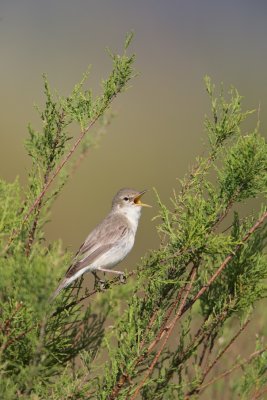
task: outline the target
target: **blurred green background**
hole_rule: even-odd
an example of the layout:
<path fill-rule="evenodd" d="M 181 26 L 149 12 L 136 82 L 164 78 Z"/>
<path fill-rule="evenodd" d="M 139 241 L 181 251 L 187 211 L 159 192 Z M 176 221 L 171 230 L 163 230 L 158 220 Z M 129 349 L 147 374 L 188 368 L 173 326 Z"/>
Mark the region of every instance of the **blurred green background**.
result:
<path fill-rule="evenodd" d="M 50 84 L 63 94 L 68 94 L 89 64 L 93 65 L 89 84 L 98 93 L 100 78 L 105 78 L 111 69 L 111 62 L 105 52 L 106 46 L 120 52 L 126 31 L 132 30 L 136 31 L 132 48 L 137 56 L 136 66 L 141 75 L 132 82 L 133 87 L 113 104 L 113 109 L 117 115 L 97 149 L 90 152 L 89 156 L 65 188 L 54 206 L 51 221 L 47 228 L 48 240 L 63 238 L 64 246 L 72 251 L 76 250 L 89 232 L 109 210 L 112 197 L 119 188 L 127 186 L 142 190 L 156 188 L 167 203 L 173 189 L 197 156 L 205 150 L 203 121 L 204 115 L 209 112 L 209 102 L 204 89 L 203 76 L 208 73 L 219 86 L 221 80 L 227 85 L 234 84 L 245 98 L 244 108 L 260 108 L 261 131 L 266 130 L 267 88 L 266 62 L 267 58 L 267 3 L 263 1 L 227 0 L 222 2 L 209 0 L 176 1 L 128 0 L 75 0 L 0 0 L 0 46 L 1 52 L 0 73 L 1 85 L 0 108 L 0 133 L 1 137 L 0 156 L 0 171 L 3 178 L 13 180 L 17 175 L 25 182 L 29 160 L 23 146 L 27 133 L 27 125 L 30 121 L 37 127 L 39 123 L 38 116 L 33 107 L 34 103 L 41 105 L 43 101 L 41 74 L 47 72 Z M 129 266 L 135 264 L 146 250 L 157 245 L 157 235 L 151 220 L 158 210 L 154 208 L 144 210 L 135 248 L 125 263 Z M 145 201 L 156 206 L 152 189 L 146 196 Z M 251 126 L 256 123 L 257 114 L 251 120 Z"/>

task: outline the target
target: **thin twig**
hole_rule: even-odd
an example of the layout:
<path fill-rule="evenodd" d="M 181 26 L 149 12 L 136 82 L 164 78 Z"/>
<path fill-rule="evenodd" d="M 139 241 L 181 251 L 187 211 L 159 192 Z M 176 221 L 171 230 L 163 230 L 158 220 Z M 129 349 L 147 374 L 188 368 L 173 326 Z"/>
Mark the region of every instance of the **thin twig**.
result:
<path fill-rule="evenodd" d="M 175 308 L 179 303 L 184 292 L 186 289 L 184 285 L 179 291 L 176 299 L 172 304 L 165 314 L 161 328 L 158 333 L 156 337 L 152 343 L 150 345 L 147 350 L 147 354 L 150 354 L 151 352 L 158 343 L 163 337 L 165 335 L 169 328 L 166 325 L 172 313 Z"/>
<path fill-rule="evenodd" d="M 233 205 L 235 200 L 236 196 L 232 196 L 232 197 L 229 201 L 226 207 L 222 213 L 218 215 L 217 219 L 214 224 L 213 226 L 213 230 L 215 230 L 220 223 L 225 219 Z"/>
<path fill-rule="evenodd" d="M 204 379 L 203 380 L 203 381 L 214 366 L 228 349 L 229 349 L 239 336 L 245 329 L 250 321 L 249 318 L 242 326 L 238 331 L 233 337 L 230 341 L 224 348 L 217 356 L 214 360 L 206 369 L 203 374 Z"/>
<path fill-rule="evenodd" d="M 232 345 L 243 331 L 244 331 L 250 321 L 249 318 L 241 327 L 229 342 L 218 354 L 212 362 L 205 369 L 203 373 L 198 387 L 196 387 L 189 392 L 188 392 L 186 396 L 190 396 L 194 394 L 199 393 L 201 389 L 201 386 L 207 376 L 211 370 L 219 360 Z"/>
<path fill-rule="evenodd" d="M 191 171 L 187 181 L 182 187 L 181 191 L 181 195 L 183 196 L 185 192 L 189 189 L 193 182 L 193 179 L 200 173 L 202 165 L 200 161 L 194 165 Z M 209 168 L 216 155 L 217 150 L 213 150 L 205 161 L 206 165 L 203 166 L 202 176 L 204 174 Z"/>
<path fill-rule="evenodd" d="M 262 395 L 264 395 L 267 391 L 267 387 L 265 387 L 265 388 L 259 391 L 259 390 L 256 391 L 253 396 L 251 400 L 253 400 L 260 399 Z"/>
<path fill-rule="evenodd" d="M 187 356 L 188 354 L 192 354 L 194 350 L 195 349 L 204 341 L 205 337 L 207 337 L 206 341 L 204 344 L 205 350 L 203 350 L 202 354 L 199 361 L 198 365 L 201 366 L 204 358 L 205 353 L 208 347 L 208 341 L 212 333 L 212 331 L 216 325 L 224 318 L 222 318 L 225 313 L 223 311 L 223 314 L 218 316 L 216 322 L 215 320 L 215 324 L 212 325 L 210 332 L 205 332 L 205 322 L 207 321 L 208 317 L 207 315 L 200 327 L 189 344 L 187 346 L 185 350 L 181 353 L 180 352 L 178 357 L 173 360 L 172 366 L 166 374 L 166 376 L 164 380 L 164 382 L 160 383 L 163 385 L 170 380 L 176 370 L 177 367 L 182 364 L 187 360 Z"/>
<path fill-rule="evenodd" d="M 245 361 L 235 364 L 234 366 L 218 375 L 212 379 L 208 382 L 204 384 L 200 387 L 200 390 L 201 392 L 209 386 L 218 380 L 223 378 L 227 376 L 237 369 L 244 366 L 246 364 L 247 364 L 252 361 L 255 357 L 259 356 L 267 350 L 267 347 L 263 348 L 263 349 L 256 351 L 249 356 Z"/>
<path fill-rule="evenodd" d="M 41 209 L 42 207 L 42 199 L 41 199 L 36 207 L 36 211 L 34 220 L 30 231 L 28 237 L 28 241 L 26 245 L 25 250 L 26 256 L 29 256 L 34 239 L 37 227 Z M 64 119 L 65 115 L 64 111 L 62 111 L 59 117 L 55 139 L 52 146 L 51 151 L 51 156 L 53 160 L 55 156 L 55 152 L 59 141 L 59 137 L 63 128 Z M 49 179 L 49 175 L 51 171 L 51 166 L 52 165 L 48 164 L 44 177 L 43 190 L 46 185 L 47 184 Z"/>
<path fill-rule="evenodd" d="M 240 243 L 236 246 L 232 253 L 227 256 L 216 271 L 209 280 L 206 285 L 203 286 L 195 296 L 192 301 L 191 301 L 186 305 L 182 311 L 182 313 L 185 313 L 208 289 L 211 285 L 217 278 L 227 266 L 232 259 L 233 259 L 237 252 L 256 230 L 260 227 L 267 217 L 267 211 L 265 211 L 262 215 L 257 221 L 249 230 L 244 236 Z"/>
<path fill-rule="evenodd" d="M 114 114 L 111 114 L 107 116 L 106 115 L 101 125 L 98 130 L 94 136 L 94 142 L 90 143 L 85 149 L 84 148 L 73 163 L 70 173 L 72 175 L 76 172 L 80 165 L 83 161 L 88 155 L 89 151 L 93 148 L 91 147 L 96 144 L 98 139 L 104 134 L 106 133 L 106 127 L 110 125 L 113 115 Z"/>
<path fill-rule="evenodd" d="M 88 293 L 87 293 L 79 298 L 69 303 L 59 307 L 51 314 L 51 317 L 55 317 L 55 316 L 72 307 L 79 304 L 80 303 L 85 300 L 97 293 L 101 291 L 100 289 L 95 289 Z M 125 284 L 120 281 L 120 277 L 115 277 L 115 278 L 109 281 L 108 282 L 108 288 L 104 289 L 106 290 L 110 289 L 111 287 L 122 284 Z M 132 271 L 128 273 L 126 278 L 128 278 L 132 276 L 136 273 L 136 271 Z"/>
<path fill-rule="evenodd" d="M 11 322 L 14 318 L 15 316 L 23 305 L 23 304 L 24 303 L 21 302 L 17 303 L 15 308 L 10 317 L 6 320 L 4 325 L 2 326 L 0 326 L 0 330 L 1 329 L 3 333 L 6 333 L 9 328 L 11 324 Z"/>
<path fill-rule="evenodd" d="M 13 343 L 23 337 L 30 331 L 36 326 L 33 326 L 22 332 L 20 334 L 13 338 L 7 339 L 11 336 L 11 332 L 10 328 L 13 320 L 15 316 L 19 311 L 22 308 L 23 304 L 22 302 L 16 304 L 16 306 L 10 317 L 6 320 L 4 326 L 0 327 L 7 340 L 3 342 L 0 348 L 0 355 L 4 351 Z"/>
<path fill-rule="evenodd" d="M 201 367 L 204 360 L 205 354 L 206 356 L 206 350 L 207 352 L 210 337 L 212 333 L 212 331 L 210 331 L 207 336 L 205 341 L 203 345 L 203 349 L 201 355 L 199 359 L 198 366 Z M 205 337 L 204 335 L 203 339 L 204 341 L 204 337 Z"/>
<path fill-rule="evenodd" d="M 150 330 L 152 327 L 156 319 L 158 311 L 158 307 L 157 309 L 155 309 L 152 315 L 146 328 L 144 333 L 143 338 L 140 344 L 139 349 L 140 353 L 143 350 L 146 340 L 148 332 L 150 332 Z"/>
<path fill-rule="evenodd" d="M 20 334 L 15 337 L 10 339 L 4 343 L 3 344 L 1 347 L 0 352 L 1 353 L 7 349 L 11 344 L 19 340 L 23 337 L 28 333 L 33 330 L 36 326 L 33 326 L 31 327 L 20 333 Z"/>
<path fill-rule="evenodd" d="M 32 245 L 34 240 L 35 234 L 37 227 L 38 222 L 42 206 L 42 198 L 36 207 L 36 211 L 35 216 L 32 226 L 28 236 L 28 241 L 25 247 L 25 253 L 27 257 L 29 257 L 31 250 Z M 45 186 L 48 180 L 48 170 L 47 173 L 46 172 L 44 180 L 44 184 L 43 188 Z"/>

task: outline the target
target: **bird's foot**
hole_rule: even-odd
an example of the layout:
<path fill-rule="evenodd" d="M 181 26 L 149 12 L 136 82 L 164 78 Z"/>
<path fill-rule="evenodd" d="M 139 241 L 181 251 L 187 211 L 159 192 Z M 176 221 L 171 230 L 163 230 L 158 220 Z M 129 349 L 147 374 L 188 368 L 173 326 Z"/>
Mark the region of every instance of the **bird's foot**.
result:
<path fill-rule="evenodd" d="M 97 281 L 96 279 L 94 286 L 94 290 L 98 290 L 102 291 L 106 289 L 107 287 L 107 282 L 104 280 L 98 279 Z"/>
<path fill-rule="evenodd" d="M 107 284 L 105 280 L 101 280 L 97 275 L 96 272 L 93 272 L 95 280 L 94 283 L 94 290 L 102 290 L 106 289 L 106 286 Z"/>
<path fill-rule="evenodd" d="M 126 276 L 123 272 L 122 275 L 121 273 L 119 277 L 120 279 L 120 283 L 121 283 L 125 284 L 126 282 Z"/>
<path fill-rule="evenodd" d="M 99 288 L 102 292 L 103 291 L 107 288 L 107 281 L 105 280 L 99 280 Z"/>

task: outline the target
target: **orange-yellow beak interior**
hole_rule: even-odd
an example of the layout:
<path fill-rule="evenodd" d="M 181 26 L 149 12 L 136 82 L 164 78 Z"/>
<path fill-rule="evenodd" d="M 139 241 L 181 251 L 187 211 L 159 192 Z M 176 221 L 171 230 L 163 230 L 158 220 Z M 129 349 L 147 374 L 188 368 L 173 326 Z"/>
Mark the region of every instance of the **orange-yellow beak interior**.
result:
<path fill-rule="evenodd" d="M 134 203 L 137 205 L 145 207 L 153 207 L 147 204 L 143 203 L 142 204 L 141 198 L 146 191 L 144 191 L 140 193 L 134 198 Z"/>

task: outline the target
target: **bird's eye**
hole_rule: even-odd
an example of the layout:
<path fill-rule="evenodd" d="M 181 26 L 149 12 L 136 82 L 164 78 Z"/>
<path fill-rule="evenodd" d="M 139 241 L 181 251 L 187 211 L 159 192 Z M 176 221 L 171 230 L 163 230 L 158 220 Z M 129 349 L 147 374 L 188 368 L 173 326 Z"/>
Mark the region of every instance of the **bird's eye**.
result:
<path fill-rule="evenodd" d="M 123 201 L 124 200 L 125 201 L 129 201 L 129 197 L 124 197 Z"/>

